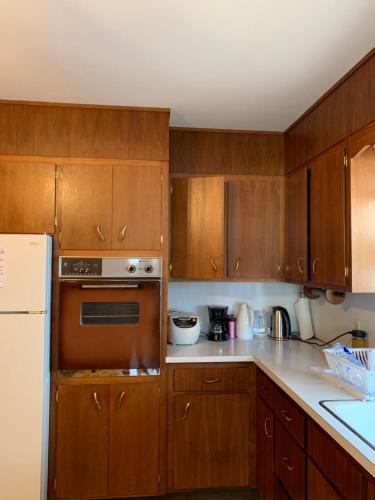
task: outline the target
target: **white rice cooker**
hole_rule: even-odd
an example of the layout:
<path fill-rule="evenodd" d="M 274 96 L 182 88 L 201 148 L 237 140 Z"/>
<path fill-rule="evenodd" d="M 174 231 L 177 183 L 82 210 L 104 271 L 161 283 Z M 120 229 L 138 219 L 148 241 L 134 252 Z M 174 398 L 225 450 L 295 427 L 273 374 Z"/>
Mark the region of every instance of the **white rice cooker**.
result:
<path fill-rule="evenodd" d="M 173 310 L 168 312 L 168 342 L 172 344 L 190 345 L 196 343 L 200 334 L 200 321 L 198 316 L 191 313 Z"/>

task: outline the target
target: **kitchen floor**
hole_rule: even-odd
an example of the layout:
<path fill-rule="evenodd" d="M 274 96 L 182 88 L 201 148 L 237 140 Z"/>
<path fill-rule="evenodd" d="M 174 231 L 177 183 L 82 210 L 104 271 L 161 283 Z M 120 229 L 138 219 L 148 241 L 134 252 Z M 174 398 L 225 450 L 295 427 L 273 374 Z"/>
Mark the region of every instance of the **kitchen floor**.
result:
<path fill-rule="evenodd" d="M 154 497 L 159 499 L 163 498 L 167 500 L 190 500 L 188 499 L 200 500 L 259 500 L 259 497 L 257 491 L 253 489 L 252 490 L 242 489 L 230 489 L 226 490 L 201 490 L 196 492 L 192 492 L 171 494 L 164 497 Z"/>

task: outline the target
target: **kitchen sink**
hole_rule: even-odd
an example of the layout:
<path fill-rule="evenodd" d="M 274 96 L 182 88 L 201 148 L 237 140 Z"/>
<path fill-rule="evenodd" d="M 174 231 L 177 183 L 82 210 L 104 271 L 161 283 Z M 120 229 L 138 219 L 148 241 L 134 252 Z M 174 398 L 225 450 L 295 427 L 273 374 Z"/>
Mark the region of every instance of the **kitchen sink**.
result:
<path fill-rule="evenodd" d="M 361 439 L 370 447 L 375 451 L 375 401 L 345 400 L 326 400 L 318 402 L 324 408 L 355 434 Z"/>

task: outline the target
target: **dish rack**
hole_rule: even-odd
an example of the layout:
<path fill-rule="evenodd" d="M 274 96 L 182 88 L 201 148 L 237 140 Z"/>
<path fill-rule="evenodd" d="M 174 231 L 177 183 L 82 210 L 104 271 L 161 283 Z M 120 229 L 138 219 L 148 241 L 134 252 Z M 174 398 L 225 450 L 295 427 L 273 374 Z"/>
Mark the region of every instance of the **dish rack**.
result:
<path fill-rule="evenodd" d="M 371 348 L 351 348 L 348 355 L 342 348 L 324 349 L 326 359 L 335 376 L 340 379 L 353 386 L 359 391 L 370 396 L 375 396 L 375 369 L 373 359 L 375 355 L 375 349 Z M 373 368 L 370 371 L 369 367 Z"/>

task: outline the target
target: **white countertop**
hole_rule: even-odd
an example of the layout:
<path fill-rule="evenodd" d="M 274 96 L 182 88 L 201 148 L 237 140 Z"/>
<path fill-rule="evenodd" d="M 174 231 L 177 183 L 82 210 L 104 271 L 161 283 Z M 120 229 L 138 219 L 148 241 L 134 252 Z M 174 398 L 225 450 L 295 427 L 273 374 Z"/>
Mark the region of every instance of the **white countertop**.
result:
<path fill-rule="evenodd" d="M 354 399 L 349 394 L 321 378 L 310 370 L 311 366 L 327 366 L 324 355 L 318 347 L 291 340 L 282 342 L 278 342 L 268 338 L 256 338 L 250 341 L 236 339 L 223 342 L 212 342 L 200 339 L 197 344 L 184 346 L 168 345 L 166 363 L 222 362 L 253 362 L 258 366 L 279 386 L 314 420 L 329 434 L 364 468 L 375 478 L 375 452 L 371 448 L 320 405 L 318 401 L 327 400 L 333 400 Z"/>

